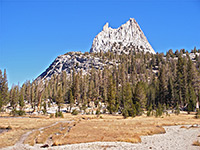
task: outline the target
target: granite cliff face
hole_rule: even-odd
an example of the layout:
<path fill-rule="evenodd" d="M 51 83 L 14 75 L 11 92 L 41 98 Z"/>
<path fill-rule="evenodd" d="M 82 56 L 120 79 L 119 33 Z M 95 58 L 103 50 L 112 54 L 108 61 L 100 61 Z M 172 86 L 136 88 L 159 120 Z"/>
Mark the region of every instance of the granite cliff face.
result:
<path fill-rule="evenodd" d="M 74 68 L 75 72 L 80 72 L 81 70 L 83 75 L 87 73 L 93 68 L 99 70 L 103 70 L 104 66 L 111 67 L 115 64 L 116 65 L 118 65 L 119 62 L 116 60 L 103 60 L 100 58 L 96 56 L 92 55 L 88 53 L 74 52 L 70 52 L 63 55 L 58 56 L 48 68 L 35 80 L 42 80 L 40 79 L 47 80 L 45 79 L 49 80 L 53 74 L 58 75 L 65 71 L 67 75 L 70 75 L 73 71 Z"/>
<path fill-rule="evenodd" d="M 139 26 L 135 19 L 132 18 L 127 21 L 127 22 L 116 29 L 111 29 L 113 28 L 109 27 L 108 23 L 105 24 L 102 31 L 94 38 L 92 46 L 90 50 L 90 52 L 107 52 L 109 51 L 114 52 L 119 54 L 122 53 L 127 53 L 131 51 L 135 51 L 137 52 L 141 51 L 148 52 L 155 54 L 155 52 L 149 43 L 147 39 L 142 31 Z"/>

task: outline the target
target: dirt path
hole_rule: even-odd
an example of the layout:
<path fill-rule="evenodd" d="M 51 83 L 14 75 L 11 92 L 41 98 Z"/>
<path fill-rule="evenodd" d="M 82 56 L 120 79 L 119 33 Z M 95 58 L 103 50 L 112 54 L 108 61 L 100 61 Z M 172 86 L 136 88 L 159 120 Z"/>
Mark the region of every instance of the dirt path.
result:
<path fill-rule="evenodd" d="M 4 150 L 9 150 L 7 149 L 14 150 L 20 150 L 27 149 L 25 150 L 29 149 L 32 149 L 31 146 L 30 146 L 26 144 L 24 144 L 25 140 L 27 139 L 30 134 L 38 130 L 39 131 L 41 131 L 47 128 L 57 125 L 59 123 L 70 123 L 73 121 L 58 121 L 48 126 L 42 127 L 38 129 L 32 130 L 22 135 L 17 143 L 13 146 L 8 147 L 1 149 Z M 39 148 L 38 146 L 37 149 Z M 33 149 L 35 149 L 34 147 Z"/>
<path fill-rule="evenodd" d="M 41 130 L 57 125 L 59 123 L 69 123 L 72 121 L 58 121 L 50 125 L 45 127 L 41 127 L 41 128 L 30 131 L 22 135 L 20 139 L 15 145 L 18 146 L 23 144 L 26 139 L 27 139 L 30 134 L 37 130 L 39 131 L 43 131 Z"/>

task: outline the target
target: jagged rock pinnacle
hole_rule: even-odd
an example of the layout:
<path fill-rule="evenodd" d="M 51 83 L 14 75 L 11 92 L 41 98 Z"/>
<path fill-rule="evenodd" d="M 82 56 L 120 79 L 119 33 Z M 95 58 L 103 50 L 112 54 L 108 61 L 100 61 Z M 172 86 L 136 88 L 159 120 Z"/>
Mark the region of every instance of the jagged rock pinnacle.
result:
<path fill-rule="evenodd" d="M 90 50 L 90 52 L 106 52 L 110 51 L 120 53 L 124 52 L 125 53 L 132 51 L 140 51 L 149 52 L 155 54 L 155 52 L 151 46 L 148 41 L 138 24 L 134 18 L 130 18 L 127 22 L 116 29 L 111 28 L 108 23 L 105 24 L 102 31 L 94 38 L 93 42 L 92 47 Z"/>

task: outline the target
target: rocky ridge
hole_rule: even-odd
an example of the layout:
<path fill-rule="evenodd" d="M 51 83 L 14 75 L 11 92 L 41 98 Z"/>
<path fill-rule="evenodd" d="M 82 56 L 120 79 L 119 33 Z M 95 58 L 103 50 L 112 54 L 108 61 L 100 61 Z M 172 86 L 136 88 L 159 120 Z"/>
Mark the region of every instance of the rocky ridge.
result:
<path fill-rule="evenodd" d="M 48 68 L 35 80 L 49 80 L 53 74 L 58 75 L 65 71 L 68 75 L 73 72 L 73 68 L 74 69 L 76 73 L 80 72 L 81 70 L 83 75 L 87 73 L 93 68 L 97 70 L 103 70 L 105 66 L 106 67 L 109 68 L 113 66 L 117 66 L 120 64 L 120 60 L 112 59 L 105 58 L 99 57 L 97 53 L 91 54 L 87 52 L 85 53 L 77 52 L 69 52 L 65 54 L 58 56 Z M 195 58 L 197 56 L 195 55 L 200 56 L 200 53 L 189 53 L 190 58 L 195 62 Z M 151 70 L 156 73 L 159 70 Z M 183 54 L 183 57 L 186 57 L 186 54 Z M 178 59 L 178 57 L 174 57 L 173 59 Z M 166 59 L 166 57 L 163 58 Z"/>
<path fill-rule="evenodd" d="M 90 50 L 90 52 L 107 52 L 109 51 L 114 52 L 119 54 L 122 53 L 127 53 L 131 51 L 136 51 L 136 52 L 140 51 L 149 52 L 155 54 L 155 52 L 151 46 L 148 41 L 138 24 L 134 18 L 130 18 L 127 22 L 116 29 L 112 29 L 107 22 L 106 24 L 105 24 L 102 31 L 94 38 L 93 42 L 92 47 Z"/>
<path fill-rule="evenodd" d="M 116 60 L 108 61 L 110 60 L 103 60 L 96 56 L 88 53 L 74 52 L 70 52 L 63 55 L 58 56 L 54 61 L 36 80 L 45 79 L 49 80 L 53 74 L 57 74 L 56 75 L 60 74 L 64 71 L 68 74 L 70 74 L 74 68 L 76 72 L 78 72 L 82 71 L 82 73 L 83 75 L 93 68 L 99 70 L 97 69 L 102 70 L 106 64 L 107 67 L 110 67 L 114 65 L 118 65 L 118 61 Z"/>

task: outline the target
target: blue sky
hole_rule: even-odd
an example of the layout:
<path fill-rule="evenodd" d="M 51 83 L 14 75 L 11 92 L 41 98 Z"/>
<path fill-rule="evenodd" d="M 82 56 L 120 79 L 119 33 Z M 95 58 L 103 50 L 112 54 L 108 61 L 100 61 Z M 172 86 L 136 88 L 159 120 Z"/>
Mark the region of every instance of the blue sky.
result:
<path fill-rule="evenodd" d="M 116 28 L 131 18 L 135 18 L 138 23 L 156 52 L 165 52 L 170 49 L 174 50 L 184 48 L 190 51 L 195 45 L 199 50 L 200 46 L 200 0 L 116 0 L 98 0 L 94 1 L 90 0 L 85 1 L 69 0 L 0 0 L 0 69 L 7 69 L 9 88 L 14 84 L 21 84 L 27 80 L 33 80 L 47 68 L 57 56 L 70 51 L 80 51 L 84 52 L 89 51 L 95 36 L 101 31 L 104 24 L 108 22 L 111 27 Z"/>

